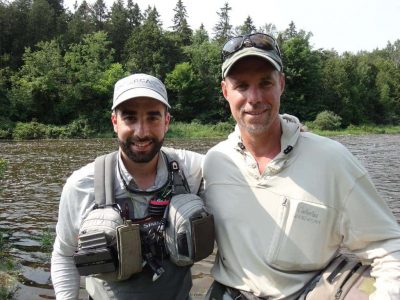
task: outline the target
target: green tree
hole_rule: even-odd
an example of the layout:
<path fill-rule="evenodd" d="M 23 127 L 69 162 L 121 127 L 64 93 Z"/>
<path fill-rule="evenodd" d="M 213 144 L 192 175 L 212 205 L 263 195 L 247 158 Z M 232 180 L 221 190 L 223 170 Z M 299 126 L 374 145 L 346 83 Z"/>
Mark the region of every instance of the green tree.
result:
<path fill-rule="evenodd" d="M 10 119 L 11 115 L 11 105 L 8 94 L 11 87 L 11 78 L 13 74 L 13 70 L 7 66 L 2 66 L 2 59 L 8 59 L 4 56 L 0 58 L 0 107 L 9 109 L 0 109 L 0 138 L 9 138 L 11 135 L 11 129 L 13 125 Z"/>
<path fill-rule="evenodd" d="M 32 6 L 29 14 L 28 31 L 31 39 L 30 44 L 34 45 L 40 41 L 46 41 L 51 39 L 55 36 L 57 27 L 57 20 L 55 12 L 47 1 L 48 0 L 33 0 Z"/>
<path fill-rule="evenodd" d="M 120 61 L 122 58 L 125 45 L 128 39 L 131 32 L 131 27 L 128 16 L 129 14 L 128 10 L 124 7 L 123 0 L 118 0 L 113 3 L 111 10 L 111 14 L 108 29 L 109 34 L 111 41 L 111 46 L 116 52 L 115 56 L 117 61 Z"/>
<path fill-rule="evenodd" d="M 359 106 L 358 122 L 363 124 L 368 123 L 380 123 L 383 113 L 383 108 L 379 100 L 379 93 L 376 85 L 376 81 L 378 70 L 371 58 L 371 56 L 366 53 L 361 53 L 356 56 L 356 68 L 353 70 L 355 74 L 355 80 L 353 88 L 356 87 L 356 96 L 353 95 L 352 102 Z"/>
<path fill-rule="evenodd" d="M 34 46 L 27 30 L 29 24 L 31 5 L 31 0 L 16 0 L 8 4 L 6 1 L 0 1 L 0 23 L 1 27 L 0 42 L 0 57 L 7 53 L 9 56 L 8 65 L 14 68 L 19 67 L 22 63 L 22 57 L 25 47 Z"/>
<path fill-rule="evenodd" d="M 282 112 L 294 114 L 302 120 L 313 120 L 318 112 L 321 111 L 321 87 L 320 83 L 321 75 L 321 65 L 320 58 L 317 52 L 312 50 L 309 41 L 311 34 L 303 31 L 297 32 L 293 23 L 283 35 L 282 45 L 284 72 L 286 76 L 286 84 L 285 91 L 282 98 L 281 105 Z"/>
<path fill-rule="evenodd" d="M 34 119 L 44 123 L 61 124 L 66 121 L 65 112 L 62 106 L 63 97 L 62 83 L 65 82 L 65 68 L 61 51 L 58 44 L 53 40 L 49 42 L 41 42 L 37 45 L 38 51 L 33 51 L 28 47 L 23 57 L 24 63 L 20 70 L 12 78 L 12 87 L 9 96 L 11 104 L 10 110 L 11 114 L 11 118 L 15 121 L 22 121 L 27 122 Z"/>
<path fill-rule="evenodd" d="M 166 76 L 166 85 L 170 93 L 171 102 L 173 105 L 172 114 L 175 120 L 189 122 L 196 121 L 204 123 L 223 121 L 227 119 L 229 115 L 229 110 L 227 107 L 226 102 L 221 96 L 219 85 L 221 80 L 220 73 L 220 45 L 216 42 L 212 42 L 204 41 L 199 44 L 195 43 L 185 48 L 185 51 L 189 58 L 190 63 L 186 62 L 176 65 L 174 70 Z"/>
<path fill-rule="evenodd" d="M 178 0 L 178 1 L 175 8 L 174 9 L 175 14 L 174 15 L 172 28 L 174 33 L 175 32 L 179 39 L 180 44 L 183 46 L 189 45 L 191 41 L 192 31 L 187 21 L 187 15 L 186 8 L 183 4 L 182 0 Z"/>
<path fill-rule="evenodd" d="M 96 0 L 92 7 L 92 11 L 93 21 L 95 28 L 96 31 L 104 30 L 105 29 L 105 25 L 107 21 L 108 17 L 108 10 L 104 1 L 105 0 Z"/>
<path fill-rule="evenodd" d="M 243 24 L 243 25 L 238 26 L 235 31 L 235 35 L 241 35 L 250 34 L 256 32 L 256 27 L 251 17 L 249 16 L 248 16 Z"/>
<path fill-rule="evenodd" d="M 393 43 L 388 43 L 387 47 L 380 51 L 376 51 L 373 54 L 375 58 L 374 62 L 378 70 L 378 73 L 376 77 L 376 85 L 379 96 L 379 101 L 384 112 L 381 117 L 381 121 L 385 123 L 396 124 L 400 123 L 400 84 L 399 86 L 400 78 L 400 40 L 398 40 Z"/>
<path fill-rule="evenodd" d="M 162 24 L 159 13 L 158 12 L 155 6 L 151 7 L 150 4 L 146 10 L 145 9 L 144 16 L 144 24 L 148 24 L 150 23 L 154 24 L 161 29 L 162 25 Z"/>
<path fill-rule="evenodd" d="M 65 13 L 65 11 L 63 3 L 65 1 L 61 0 L 47 0 L 47 1 L 54 11 L 57 17 Z"/>
<path fill-rule="evenodd" d="M 66 32 L 67 38 L 67 44 L 73 43 L 77 43 L 81 41 L 84 35 L 92 33 L 95 31 L 95 25 L 93 21 L 92 11 L 86 0 L 84 0 L 74 13 L 71 19 L 68 23 L 67 34 Z"/>
<path fill-rule="evenodd" d="M 225 2 L 224 5 L 217 14 L 219 18 L 218 23 L 215 25 L 214 30 L 214 34 L 215 32 L 214 38 L 217 42 L 221 44 L 225 43 L 228 39 L 232 37 L 232 26 L 230 23 L 230 18 L 229 13 L 232 8 L 230 7 L 228 2 Z"/>
<path fill-rule="evenodd" d="M 128 20 L 131 30 L 132 30 L 138 27 L 141 23 L 143 19 L 140 9 L 137 3 L 133 3 L 133 1 L 132 0 L 128 0 L 127 5 L 128 16 Z"/>
<path fill-rule="evenodd" d="M 277 29 L 275 25 L 271 23 L 266 23 L 258 29 L 259 32 L 268 34 L 275 37 L 279 34 L 278 33 Z"/>
<path fill-rule="evenodd" d="M 329 110 L 339 114 L 341 109 L 341 100 L 343 96 L 344 90 L 344 84 L 346 75 L 341 63 L 338 53 L 331 50 L 325 50 L 320 52 L 319 53 L 322 67 L 321 70 L 321 85 L 323 93 L 322 104 L 320 110 Z"/>
<path fill-rule="evenodd" d="M 193 34 L 192 43 L 195 44 L 201 44 L 204 42 L 208 42 L 209 40 L 209 36 L 203 24 L 204 23 L 202 23 L 199 28 L 200 29 L 195 30 Z"/>
<path fill-rule="evenodd" d="M 65 92 L 71 106 L 74 110 L 75 114 L 74 119 L 79 118 L 84 118 L 89 120 L 90 125 L 94 128 L 99 129 L 103 126 L 108 125 L 109 112 L 111 105 L 113 86 L 118 79 L 122 77 L 125 73 L 121 65 L 113 63 L 113 56 L 114 52 L 110 47 L 111 42 L 107 38 L 107 34 L 102 31 L 84 36 L 82 43 L 72 45 L 65 55 L 65 61 L 67 69 L 68 81 Z"/>
<path fill-rule="evenodd" d="M 125 58 L 127 69 L 131 72 L 141 72 L 150 74 L 164 80 L 166 74 L 172 70 L 176 63 L 176 59 L 180 57 L 180 49 L 171 35 L 163 32 L 158 13 L 155 8 L 149 7 L 145 13 L 146 20 L 145 18 L 143 25 L 134 30 L 130 36 L 125 46 Z"/>

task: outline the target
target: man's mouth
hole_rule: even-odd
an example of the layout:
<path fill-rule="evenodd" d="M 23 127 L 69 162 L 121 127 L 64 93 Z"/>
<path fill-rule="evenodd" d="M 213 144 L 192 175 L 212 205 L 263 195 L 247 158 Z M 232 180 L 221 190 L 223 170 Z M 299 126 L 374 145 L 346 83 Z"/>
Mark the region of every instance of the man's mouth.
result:
<path fill-rule="evenodd" d="M 136 148 L 141 149 L 143 149 L 151 145 L 152 142 L 149 140 L 145 141 L 135 141 L 130 144 Z"/>
<path fill-rule="evenodd" d="M 263 114 L 265 111 L 266 110 L 261 110 L 263 111 L 246 111 L 246 114 L 253 115 L 255 116 Z"/>
<path fill-rule="evenodd" d="M 245 114 L 252 116 L 259 116 L 264 114 L 268 109 L 266 108 L 262 109 L 253 110 L 245 111 Z"/>

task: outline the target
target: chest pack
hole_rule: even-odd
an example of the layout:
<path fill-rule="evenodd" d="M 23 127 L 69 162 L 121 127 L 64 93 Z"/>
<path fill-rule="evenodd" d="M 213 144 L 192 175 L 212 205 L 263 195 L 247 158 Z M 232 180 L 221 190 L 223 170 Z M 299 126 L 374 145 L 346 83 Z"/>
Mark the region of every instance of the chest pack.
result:
<path fill-rule="evenodd" d="M 128 279 L 134 274 L 141 272 L 144 267 L 149 268 L 153 275 L 153 281 L 158 279 L 163 273 L 162 260 L 169 259 L 178 266 L 189 266 L 211 254 L 214 246 L 214 223 L 213 216 L 208 213 L 201 198 L 191 192 L 184 174 L 175 160 L 170 160 L 169 155 L 163 152 L 168 169 L 168 178 L 163 186 L 153 191 L 131 190 L 123 180 L 124 185 L 134 198 L 135 195 L 152 195 L 148 208 L 148 216 L 141 219 L 132 219 L 127 202 L 122 208 L 119 199 L 115 199 L 114 189 L 115 172 L 118 168 L 118 151 L 96 158 L 94 178 L 95 207 L 82 222 L 79 233 L 78 249 L 73 257 L 80 275 L 91 275 L 106 280 L 118 281 Z"/>

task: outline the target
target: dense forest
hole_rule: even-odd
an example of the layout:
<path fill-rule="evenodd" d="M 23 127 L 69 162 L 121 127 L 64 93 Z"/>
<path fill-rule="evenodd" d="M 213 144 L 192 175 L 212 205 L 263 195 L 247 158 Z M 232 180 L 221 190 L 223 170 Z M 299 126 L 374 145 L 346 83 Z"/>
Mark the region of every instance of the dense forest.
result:
<path fill-rule="evenodd" d="M 35 122 L 48 125 L 88 126 L 94 131 L 110 130 L 109 119 L 114 83 L 128 73 L 143 72 L 157 76 L 166 83 L 171 104 L 173 120 L 206 124 L 228 121 L 230 113 L 220 91 L 220 50 L 223 43 L 234 35 L 255 32 L 264 32 L 275 36 L 282 50 L 287 84 L 282 100 L 281 111 L 298 116 L 301 121 L 312 121 L 321 111 L 330 111 L 340 117 L 342 126 L 366 124 L 400 124 L 400 40 L 389 42 L 385 48 L 367 52 L 338 54 L 334 49 L 314 49 L 310 44 L 311 33 L 297 28 L 292 21 L 284 31 L 277 31 L 273 23 L 255 25 L 250 15 L 239 25 L 230 23 L 231 6 L 226 2 L 216 13 L 220 17 L 211 34 L 202 26 L 194 29 L 189 26 L 187 12 L 183 1 L 178 0 L 174 9 L 173 26 L 165 30 L 156 7 L 141 8 L 131 0 L 116 0 L 109 9 L 102 0 L 91 3 L 84 1 L 72 11 L 65 9 L 62 0 L 0 0 L 0 138 L 9 138 L 15 125 Z"/>

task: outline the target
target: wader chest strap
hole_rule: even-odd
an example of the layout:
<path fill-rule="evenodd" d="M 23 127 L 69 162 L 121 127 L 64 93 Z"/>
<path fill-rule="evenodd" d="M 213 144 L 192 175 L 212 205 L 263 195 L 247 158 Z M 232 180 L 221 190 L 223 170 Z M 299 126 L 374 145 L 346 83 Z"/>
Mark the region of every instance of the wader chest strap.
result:
<path fill-rule="evenodd" d="M 99 206 L 115 204 L 114 191 L 115 169 L 117 164 L 118 156 L 118 151 L 100 156 L 95 159 L 94 174 L 94 181 L 95 203 Z M 166 158 L 168 168 L 169 178 L 173 182 L 167 182 L 167 184 L 172 184 L 173 194 L 179 194 L 190 193 L 190 189 L 184 174 L 179 168 L 179 164 L 175 161 L 169 161 L 167 154 L 163 152 Z"/>
<path fill-rule="evenodd" d="M 95 203 L 98 205 L 110 205 L 115 203 L 114 194 L 114 178 L 116 162 L 118 158 L 118 151 L 114 152 L 100 156 L 95 159 L 94 176 L 94 181 Z"/>

